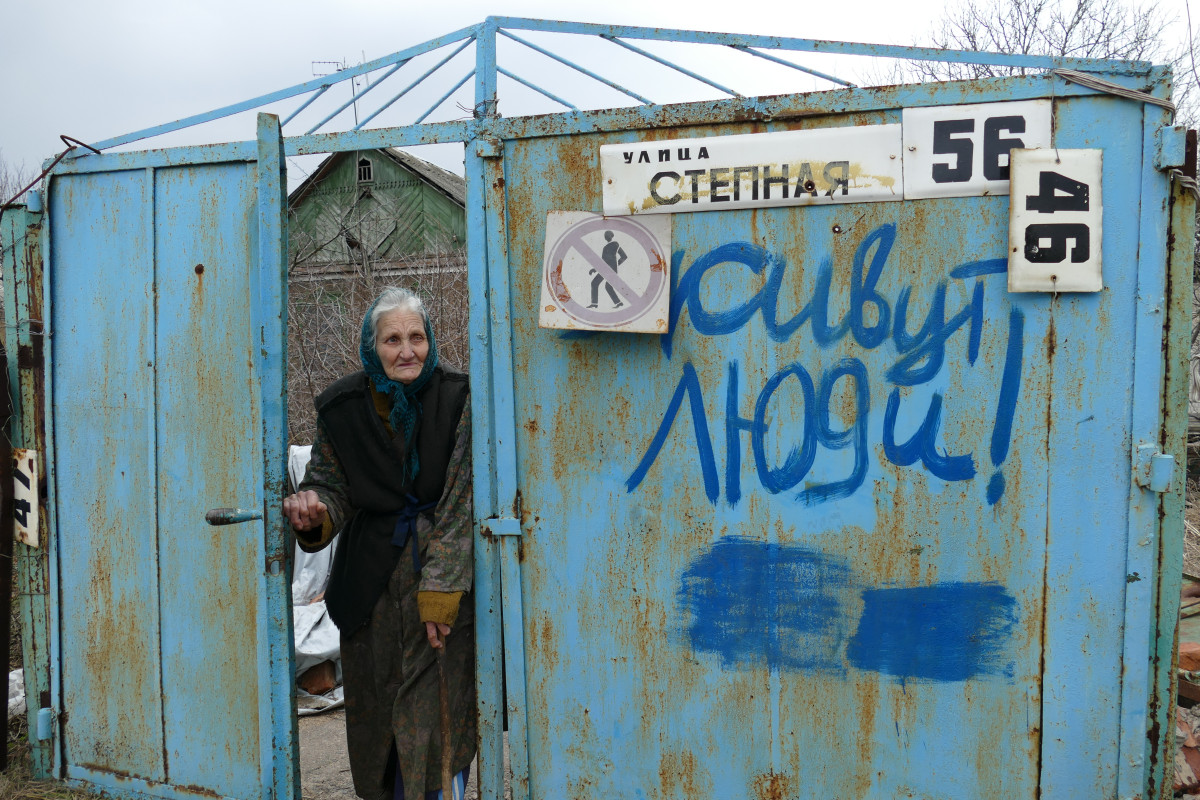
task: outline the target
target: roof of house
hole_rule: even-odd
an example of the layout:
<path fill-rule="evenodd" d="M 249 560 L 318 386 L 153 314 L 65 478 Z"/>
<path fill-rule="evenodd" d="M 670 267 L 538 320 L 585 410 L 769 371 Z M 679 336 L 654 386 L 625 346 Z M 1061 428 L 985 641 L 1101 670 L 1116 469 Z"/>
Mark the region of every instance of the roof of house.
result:
<path fill-rule="evenodd" d="M 342 158 L 358 153 L 368 152 L 381 154 L 414 173 L 423 181 L 444 194 L 460 206 L 465 207 L 465 178 L 447 171 L 427 161 L 396 148 L 381 148 L 376 150 L 335 153 L 327 157 L 288 197 L 288 207 L 296 205 L 327 176 Z"/>

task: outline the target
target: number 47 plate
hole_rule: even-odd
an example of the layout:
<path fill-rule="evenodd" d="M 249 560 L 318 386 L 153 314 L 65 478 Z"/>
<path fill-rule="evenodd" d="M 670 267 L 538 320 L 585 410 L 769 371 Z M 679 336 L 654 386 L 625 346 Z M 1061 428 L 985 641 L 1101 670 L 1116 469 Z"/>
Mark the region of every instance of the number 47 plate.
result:
<path fill-rule="evenodd" d="M 14 533 L 18 540 L 32 547 L 39 547 L 38 524 L 39 512 L 38 483 L 38 454 L 36 450 L 14 448 L 12 452 L 14 461 Z"/>
<path fill-rule="evenodd" d="M 1010 225 L 1008 287 L 1010 292 L 1097 292 L 1103 288 L 1101 253 L 1102 231 L 1102 200 L 1101 191 L 1102 151 L 1097 149 L 1045 149 L 1015 149 L 1011 151 Z"/>

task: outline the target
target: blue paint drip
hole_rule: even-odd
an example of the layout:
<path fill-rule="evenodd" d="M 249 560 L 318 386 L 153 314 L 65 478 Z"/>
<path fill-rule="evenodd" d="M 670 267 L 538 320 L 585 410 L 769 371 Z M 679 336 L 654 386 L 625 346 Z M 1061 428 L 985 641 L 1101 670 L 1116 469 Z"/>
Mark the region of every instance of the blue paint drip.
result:
<path fill-rule="evenodd" d="M 690 643 L 696 651 L 717 654 L 724 668 L 762 668 L 845 673 L 841 653 L 850 630 L 843 600 L 855 591 L 854 575 L 844 559 L 797 546 L 774 544 L 728 535 L 702 554 L 683 572 L 677 594 Z"/>
<path fill-rule="evenodd" d="M 1019 395 L 1023 356 L 1023 337 L 1024 315 L 1018 308 L 1011 308 L 1009 322 L 1009 335 L 998 403 L 990 450 L 991 461 L 997 470 L 989 482 L 986 499 L 990 505 L 995 505 L 1003 494 L 1005 483 L 999 467 L 1007 457 L 1016 405 Z"/>
<path fill-rule="evenodd" d="M 864 611 L 846 652 L 848 663 L 859 669 L 878 672 L 906 680 L 943 682 L 962 681 L 985 675 L 1011 675 L 1011 669 L 1005 651 L 1017 620 L 1015 600 L 997 583 L 948 582 L 925 587 L 872 589 L 863 591 Z"/>
<path fill-rule="evenodd" d="M 995 505 L 1003 495 L 1005 488 L 1005 481 L 1002 470 L 997 469 L 993 474 L 989 480 L 986 492 L 987 501 L 989 505 Z"/>

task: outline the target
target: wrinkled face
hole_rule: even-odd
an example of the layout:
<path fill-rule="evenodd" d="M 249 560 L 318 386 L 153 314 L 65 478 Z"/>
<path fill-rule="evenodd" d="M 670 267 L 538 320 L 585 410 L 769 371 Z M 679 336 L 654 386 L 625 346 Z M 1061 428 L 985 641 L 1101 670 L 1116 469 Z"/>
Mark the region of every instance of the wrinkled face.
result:
<path fill-rule="evenodd" d="M 429 351 L 429 343 L 425 333 L 425 327 L 421 315 L 412 311 L 394 310 L 381 316 L 376 327 L 376 349 L 387 377 L 404 384 L 409 384 L 419 376 Z"/>

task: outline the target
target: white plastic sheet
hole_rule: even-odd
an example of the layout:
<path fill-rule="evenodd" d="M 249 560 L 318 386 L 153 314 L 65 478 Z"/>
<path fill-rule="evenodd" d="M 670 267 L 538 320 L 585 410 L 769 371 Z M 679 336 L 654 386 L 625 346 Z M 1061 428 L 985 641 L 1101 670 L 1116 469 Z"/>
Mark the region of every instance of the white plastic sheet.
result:
<path fill-rule="evenodd" d="M 25 714 L 27 710 L 23 674 L 23 668 L 9 672 L 8 701 L 8 717 L 11 718 Z"/>
<path fill-rule="evenodd" d="M 332 545 L 317 553 L 305 553 L 297 547 L 295 553 L 292 588 L 296 676 L 300 675 L 310 668 L 327 660 L 334 662 L 337 687 L 325 695 L 312 695 L 300 688 L 296 689 L 298 713 L 302 715 L 313 714 L 343 705 L 339 631 L 328 615 L 323 597 L 328 584 L 333 555 L 337 544 L 336 540 Z M 289 451 L 289 473 L 293 488 L 301 482 L 311 453 L 311 446 L 290 446 Z"/>
<path fill-rule="evenodd" d="M 337 676 L 340 683 L 340 663 L 339 632 L 328 616 L 324 601 L 318 601 L 304 606 L 294 606 L 293 615 L 296 651 L 295 656 L 296 675 L 300 675 L 308 669 L 327 660 L 334 661 L 337 666 Z"/>

